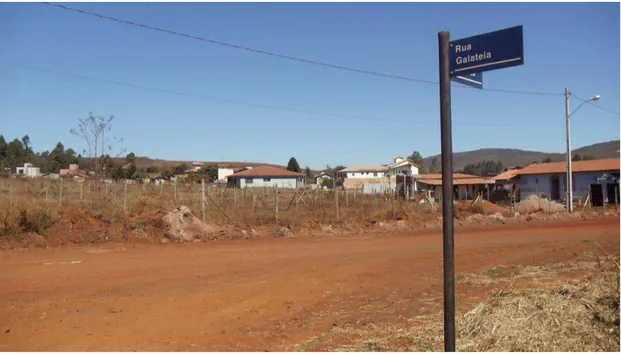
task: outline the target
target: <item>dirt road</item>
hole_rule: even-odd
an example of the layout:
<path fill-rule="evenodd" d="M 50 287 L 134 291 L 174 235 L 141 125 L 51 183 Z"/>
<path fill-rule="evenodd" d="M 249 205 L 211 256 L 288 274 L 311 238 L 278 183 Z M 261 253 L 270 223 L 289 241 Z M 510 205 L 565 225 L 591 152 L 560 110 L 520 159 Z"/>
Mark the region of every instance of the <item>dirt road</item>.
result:
<path fill-rule="evenodd" d="M 0 351 L 236 351 L 293 350 L 295 345 L 342 323 L 378 323 L 388 321 L 396 316 L 413 316 L 441 308 L 442 287 L 441 258 L 442 252 L 441 235 L 438 231 L 366 237 L 282 239 L 165 246 L 125 245 L 1 252 L 0 258 Z M 456 235 L 456 253 L 457 273 L 483 271 L 497 266 L 534 265 L 571 260 L 586 251 L 619 253 L 619 219 L 594 221 L 568 222 L 562 225 L 480 230 L 459 230 Z M 458 310 L 472 307 L 471 296 L 458 297 Z M 486 289 L 478 289 L 482 295 Z"/>

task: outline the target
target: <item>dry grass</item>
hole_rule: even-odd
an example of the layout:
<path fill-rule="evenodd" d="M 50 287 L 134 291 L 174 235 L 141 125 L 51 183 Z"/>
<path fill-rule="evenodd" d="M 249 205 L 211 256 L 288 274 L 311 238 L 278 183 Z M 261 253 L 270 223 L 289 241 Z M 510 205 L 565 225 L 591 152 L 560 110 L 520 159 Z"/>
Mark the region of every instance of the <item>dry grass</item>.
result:
<path fill-rule="evenodd" d="M 480 304 L 466 314 L 457 315 L 457 351 L 619 351 L 619 257 L 605 257 L 589 256 L 586 260 L 543 267 L 519 267 L 510 276 L 503 276 L 504 272 L 486 271 L 481 274 L 461 274 L 457 281 L 475 287 L 482 285 L 495 285 L 502 288 L 492 294 L 487 302 Z M 436 315 L 417 316 L 404 323 L 396 318 L 394 323 L 361 327 L 354 324 L 350 324 L 333 328 L 329 335 L 344 335 L 350 344 L 331 348 L 337 351 L 443 351 L 443 327 L 440 308 Z M 316 350 L 327 346 L 319 340 L 330 337 L 325 334 L 299 346 L 296 350 Z M 584 276 L 576 280 L 564 280 L 577 270 Z"/>

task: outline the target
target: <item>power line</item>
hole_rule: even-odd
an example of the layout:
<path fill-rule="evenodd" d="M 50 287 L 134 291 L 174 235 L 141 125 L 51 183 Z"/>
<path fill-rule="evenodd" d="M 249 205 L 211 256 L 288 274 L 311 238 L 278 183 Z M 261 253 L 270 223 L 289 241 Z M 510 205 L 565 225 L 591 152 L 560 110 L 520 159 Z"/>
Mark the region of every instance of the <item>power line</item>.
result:
<path fill-rule="evenodd" d="M 227 47 L 289 60 L 325 67 L 353 72 L 369 75 L 413 82 L 438 85 L 437 81 L 408 77 L 368 70 L 354 68 L 336 64 L 332 64 L 314 60 L 297 57 L 279 53 L 229 43 L 166 29 L 154 26 L 87 11 L 59 4 L 47 2 L 43 2 L 42 4 L 95 17 L 120 23 L 169 34 L 197 40 Z M 531 95 L 550 96 L 563 96 L 563 93 L 541 92 L 488 88 L 483 88 L 484 91 Z M 456 86 L 462 88 L 471 88 L 467 86 Z"/>
<path fill-rule="evenodd" d="M 581 98 L 573 94 L 571 94 L 571 96 L 576 98 L 593 106 L 609 113 L 619 116 L 620 114 L 620 113 L 596 104 L 591 101 L 589 101 L 586 99 Z"/>
<path fill-rule="evenodd" d="M 439 125 L 439 122 L 404 119 L 395 119 L 353 114 L 324 112 L 280 106 L 234 100 L 204 95 L 183 92 L 123 82 L 76 74 L 10 62 L 0 60 L 0 64 L 59 75 L 86 80 L 106 83 L 121 86 L 187 97 L 203 99 L 220 102 L 239 105 L 299 113 L 349 118 L 363 120 L 417 124 Z M 454 126 L 466 126 L 485 127 L 494 126 L 505 127 L 510 126 L 519 127 L 523 124 L 517 124 L 513 125 L 509 124 L 471 123 L 453 123 Z"/>

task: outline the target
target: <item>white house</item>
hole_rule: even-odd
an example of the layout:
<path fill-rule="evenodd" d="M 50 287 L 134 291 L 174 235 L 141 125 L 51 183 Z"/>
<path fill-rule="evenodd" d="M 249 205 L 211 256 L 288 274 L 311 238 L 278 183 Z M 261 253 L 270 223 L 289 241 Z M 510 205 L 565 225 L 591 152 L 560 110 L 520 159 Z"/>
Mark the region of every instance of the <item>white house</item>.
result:
<path fill-rule="evenodd" d="M 386 173 L 387 177 L 390 177 L 398 175 L 413 176 L 419 174 L 419 169 L 420 167 L 409 159 L 404 159 L 401 157 L 394 158 L 394 162 L 386 167 Z"/>
<path fill-rule="evenodd" d="M 346 178 L 381 178 L 385 177 L 386 173 L 386 166 L 382 165 L 359 165 L 355 166 L 351 166 L 339 171 L 339 174 Z"/>
<path fill-rule="evenodd" d="M 305 174 L 290 171 L 272 166 L 263 165 L 232 174 L 232 175 L 227 176 L 228 187 L 239 188 L 275 187 L 282 188 L 302 188 L 305 184 Z"/>
<path fill-rule="evenodd" d="M 23 167 L 16 167 L 16 175 L 21 175 L 29 177 L 38 177 L 40 174 L 40 168 L 32 166 L 34 165 L 30 163 L 25 163 Z"/>
<path fill-rule="evenodd" d="M 585 201 L 590 192 L 593 200 L 600 198 L 604 201 L 615 202 L 615 191 L 618 202 L 619 184 L 620 159 L 603 159 L 601 160 L 577 161 L 572 162 L 573 194 L 575 200 Z M 567 165 L 566 162 L 533 164 L 517 171 L 521 200 L 531 195 L 537 195 L 554 200 L 566 200 L 566 177 Z"/>
<path fill-rule="evenodd" d="M 332 175 L 324 171 L 322 171 L 322 172 L 314 177 L 315 181 L 315 184 L 319 187 L 320 187 L 326 183 L 325 181 L 329 181 L 331 183 L 334 178 Z"/>
<path fill-rule="evenodd" d="M 218 181 L 222 182 L 226 182 L 227 181 L 227 177 L 235 173 L 237 173 L 248 169 L 252 169 L 251 165 L 247 167 L 243 167 L 227 164 L 219 164 L 217 165 L 218 169 Z"/>

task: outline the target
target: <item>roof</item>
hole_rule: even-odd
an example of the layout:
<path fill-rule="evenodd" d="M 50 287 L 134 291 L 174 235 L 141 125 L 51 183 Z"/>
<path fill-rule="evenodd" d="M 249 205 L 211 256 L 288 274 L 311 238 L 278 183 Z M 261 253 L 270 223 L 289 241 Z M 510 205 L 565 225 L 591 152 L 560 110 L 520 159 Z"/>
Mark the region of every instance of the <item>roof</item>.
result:
<path fill-rule="evenodd" d="M 453 180 L 453 185 L 466 185 L 487 184 L 494 184 L 494 181 L 492 180 L 480 178 L 458 178 Z M 428 185 L 441 186 L 443 181 L 440 179 L 424 179 L 422 180 L 416 180 L 420 183 Z"/>
<path fill-rule="evenodd" d="M 404 160 L 394 163 L 388 166 L 387 165 L 387 169 L 391 169 L 400 167 L 406 165 L 410 165 L 415 166 L 420 168 L 421 167 L 409 159 L 404 159 Z"/>
<path fill-rule="evenodd" d="M 588 172 L 619 171 L 620 169 L 620 159 L 603 159 L 599 160 L 577 161 L 572 161 L 572 169 L 573 173 Z M 567 170 L 567 166 L 566 162 L 557 162 L 555 163 L 550 163 L 532 164 L 518 171 L 518 175 L 529 175 L 546 174 L 565 173 Z"/>
<path fill-rule="evenodd" d="M 388 166 L 380 165 L 358 165 L 354 166 L 351 166 L 346 168 L 339 171 L 338 172 L 373 172 L 385 171 L 387 167 Z"/>
<path fill-rule="evenodd" d="M 510 180 L 517 176 L 518 172 L 519 174 L 519 169 L 512 169 L 501 173 L 494 177 L 491 178 L 494 180 Z"/>
<path fill-rule="evenodd" d="M 271 166 L 267 166 L 263 165 L 265 166 L 260 166 L 247 170 L 242 171 L 228 176 L 228 178 L 235 177 L 302 177 L 306 175 L 302 173 L 298 173 L 275 167 Z"/>
<path fill-rule="evenodd" d="M 424 179 L 426 180 L 437 179 L 441 180 L 442 179 L 442 175 L 443 174 L 440 173 L 436 174 L 418 174 L 413 176 L 415 180 L 420 180 Z M 453 179 L 474 178 L 478 178 L 478 176 L 460 173 L 454 173 L 453 175 Z"/>

